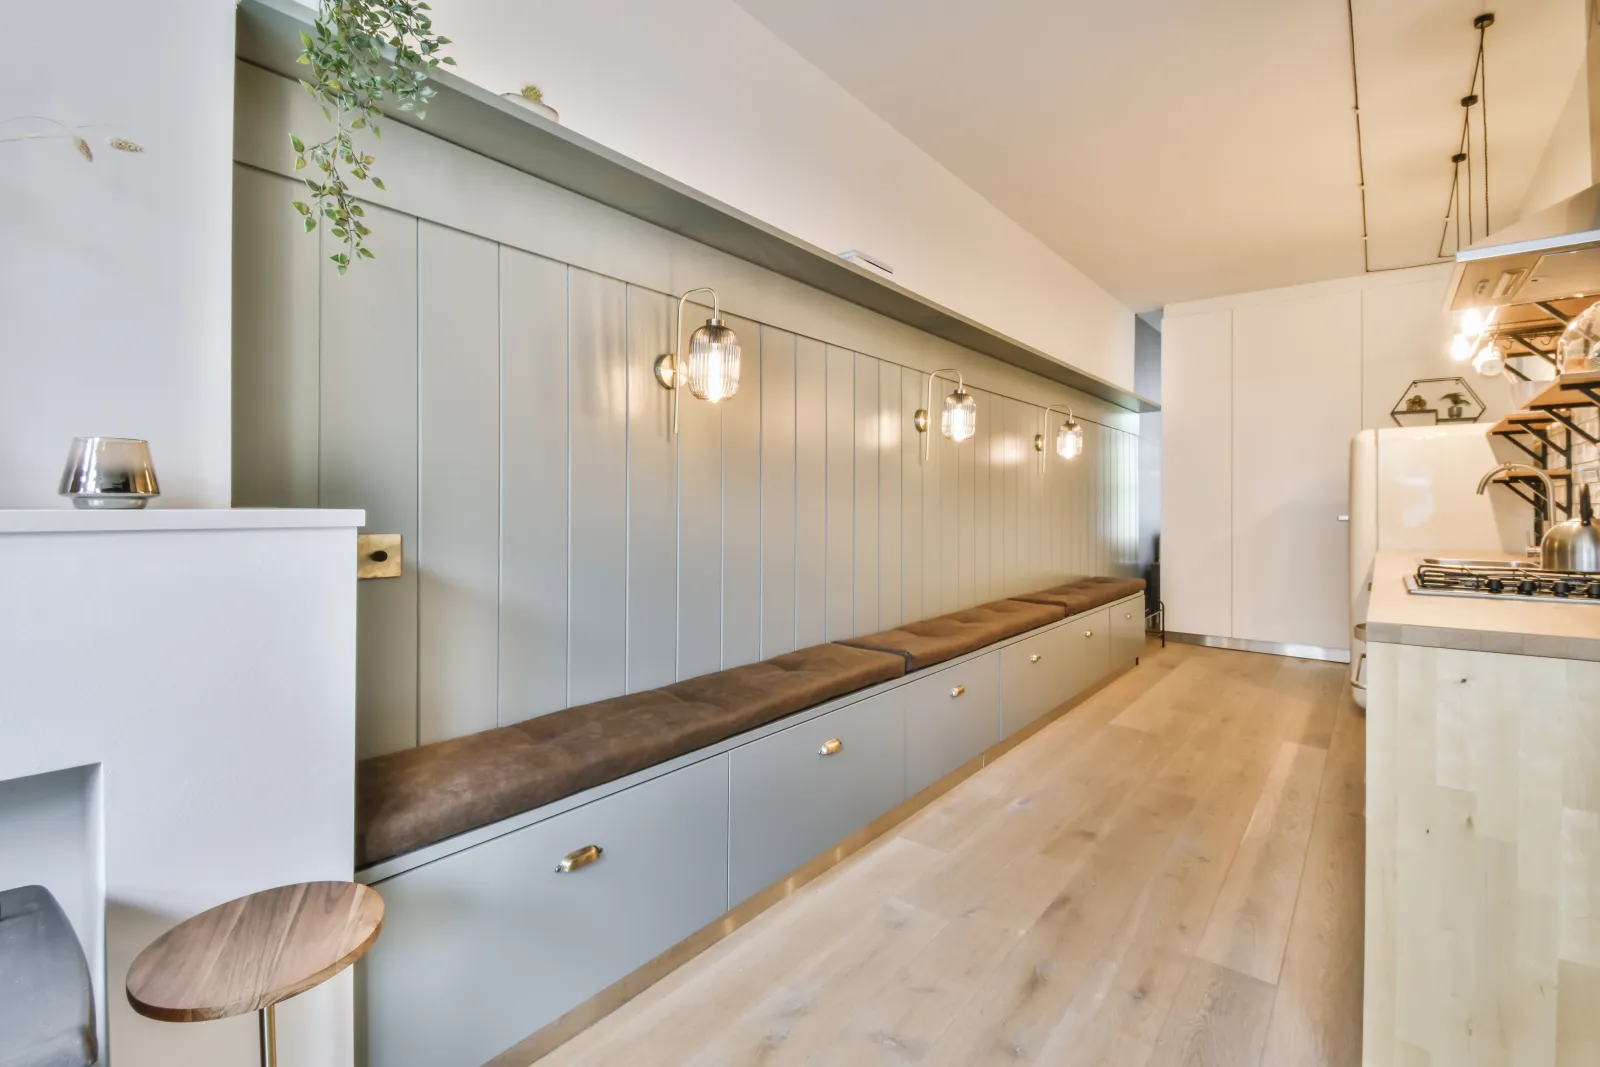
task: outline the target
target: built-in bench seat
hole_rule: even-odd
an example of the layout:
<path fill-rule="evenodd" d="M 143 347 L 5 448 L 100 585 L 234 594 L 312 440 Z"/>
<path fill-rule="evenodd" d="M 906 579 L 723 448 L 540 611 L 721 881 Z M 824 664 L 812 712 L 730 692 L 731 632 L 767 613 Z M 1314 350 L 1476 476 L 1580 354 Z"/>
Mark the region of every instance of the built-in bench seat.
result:
<path fill-rule="evenodd" d="M 1057 604 L 1024 603 L 1020 598 L 996 602 L 903 626 L 892 630 L 846 640 L 839 643 L 853 647 L 897 654 L 904 657 L 908 670 L 920 670 L 958 657 L 992 644 L 1065 618 L 1068 613 Z"/>
<path fill-rule="evenodd" d="M 513 725 L 368 759 L 357 765 L 356 865 L 362 867 L 529 810 L 656 765 L 836 697 L 900 676 L 906 671 L 903 657 L 828 643 L 648 691 L 563 710 Z"/>
<path fill-rule="evenodd" d="M 1146 584 L 1143 579 L 1090 577 L 1039 592 L 1020 595 L 1015 600 L 1035 604 L 1062 607 L 1068 615 L 1076 615 L 1126 598 L 1145 590 Z"/>
<path fill-rule="evenodd" d="M 881 633 L 818 646 L 652 690 L 559 711 L 510 726 L 371 758 L 357 765 L 356 866 L 365 867 L 616 780 L 833 699 L 966 654 L 1140 591 L 1142 580 L 1086 579 L 1051 590 L 983 605 Z"/>

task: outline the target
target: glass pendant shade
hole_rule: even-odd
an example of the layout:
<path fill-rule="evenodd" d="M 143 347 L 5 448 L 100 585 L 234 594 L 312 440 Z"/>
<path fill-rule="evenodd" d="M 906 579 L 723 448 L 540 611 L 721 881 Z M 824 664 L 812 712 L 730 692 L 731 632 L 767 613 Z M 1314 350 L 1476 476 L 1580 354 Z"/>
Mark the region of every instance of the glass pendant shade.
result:
<path fill-rule="evenodd" d="M 968 440 L 975 434 L 976 422 L 976 404 L 973 395 L 959 389 L 947 397 L 941 419 L 941 433 L 947 438 L 959 443 Z"/>
<path fill-rule="evenodd" d="M 1056 436 L 1056 452 L 1061 458 L 1070 460 L 1076 458 L 1082 454 L 1084 449 L 1084 435 L 1081 425 L 1072 420 L 1062 424 Z"/>
<path fill-rule="evenodd" d="M 1501 374 L 1505 369 L 1508 346 L 1501 342 L 1492 342 L 1483 345 L 1473 358 L 1472 365 L 1474 370 L 1481 375 L 1491 377 Z"/>
<path fill-rule="evenodd" d="M 740 371 L 740 347 L 736 336 L 732 330 L 714 319 L 693 332 L 690 341 L 688 361 L 687 386 L 694 397 L 714 403 L 735 395 L 739 389 Z"/>

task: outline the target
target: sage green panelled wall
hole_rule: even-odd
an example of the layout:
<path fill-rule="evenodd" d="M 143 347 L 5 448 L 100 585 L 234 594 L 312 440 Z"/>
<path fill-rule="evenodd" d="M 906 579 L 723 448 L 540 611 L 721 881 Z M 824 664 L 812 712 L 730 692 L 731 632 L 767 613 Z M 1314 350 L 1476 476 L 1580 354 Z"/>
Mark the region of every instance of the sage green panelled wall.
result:
<path fill-rule="evenodd" d="M 863 337 L 858 309 L 821 302 L 804 330 L 797 314 L 780 326 L 727 314 L 744 347 L 741 392 L 719 406 L 684 398 L 679 437 L 670 436 L 670 399 L 651 374 L 655 357 L 670 348 L 673 299 L 657 288 L 537 254 L 513 243 L 375 205 L 369 207 L 378 257 L 337 278 L 316 238 L 295 233 L 286 205 L 297 185 L 291 178 L 242 164 L 235 171 L 235 505 L 365 507 L 369 530 L 405 536 L 405 576 L 359 586 L 358 744 L 364 756 L 452 737 L 1034 589 L 1068 574 L 1128 573 L 1136 550 L 1136 435 L 1087 421 L 1087 455 L 1070 464 L 1049 453 L 1043 474 L 1031 439 L 1061 387 L 1035 379 L 1036 405 L 994 390 L 1022 392 L 1031 376 L 951 353 L 894 323 L 871 354 L 827 341 Z M 977 438 L 958 447 L 934 433 L 926 464 L 910 417 L 921 401 L 929 352 L 968 371 L 979 408 Z M 743 265 L 731 260 L 703 280 L 736 291 Z M 1137 426 L 1084 400 L 1090 418 Z M 391 188 L 409 172 L 390 167 Z"/>

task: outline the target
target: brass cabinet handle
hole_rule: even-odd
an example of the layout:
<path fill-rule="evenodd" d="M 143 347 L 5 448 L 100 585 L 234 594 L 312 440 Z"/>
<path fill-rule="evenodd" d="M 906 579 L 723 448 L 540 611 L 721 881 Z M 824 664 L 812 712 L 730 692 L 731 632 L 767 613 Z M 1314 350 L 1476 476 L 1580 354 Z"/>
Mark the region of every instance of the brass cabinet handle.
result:
<path fill-rule="evenodd" d="M 557 873 L 571 873 L 596 862 L 603 855 L 603 850 L 600 846 L 591 844 L 567 854 L 560 862 L 555 869 Z"/>
<path fill-rule="evenodd" d="M 963 695 L 966 691 L 966 687 L 963 685 L 956 685 L 951 690 L 951 698 L 957 698 Z"/>
<path fill-rule="evenodd" d="M 1092 638 L 1093 634 L 1093 630 L 1087 630 L 1083 633 L 1085 638 Z"/>
<path fill-rule="evenodd" d="M 1125 613 L 1125 619 L 1131 620 L 1132 616 L 1131 612 L 1127 613 Z"/>
<path fill-rule="evenodd" d="M 842 748 L 842 744 L 841 740 L 837 738 L 826 740 L 819 748 L 819 754 L 822 756 L 830 756 L 838 753 Z"/>
<path fill-rule="evenodd" d="M 1042 658 L 1042 654 L 1036 654 L 1038 653 L 1030 655 L 1030 662 L 1035 663 L 1039 662 Z"/>

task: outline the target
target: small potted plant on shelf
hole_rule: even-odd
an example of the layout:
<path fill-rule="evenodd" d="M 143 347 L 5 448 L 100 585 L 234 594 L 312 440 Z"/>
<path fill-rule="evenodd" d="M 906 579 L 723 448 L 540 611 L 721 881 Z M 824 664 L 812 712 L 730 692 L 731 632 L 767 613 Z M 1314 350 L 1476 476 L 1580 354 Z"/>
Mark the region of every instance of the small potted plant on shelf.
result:
<path fill-rule="evenodd" d="M 1440 399 L 1447 404 L 1447 421 L 1457 421 L 1464 420 L 1465 405 L 1469 403 L 1468 398 L 1460 392 L 1452 391 L 1442 395 Z"/>
<path fill-rule="evenodd" d="M 543 92 L 539 86 L 532 84 L 524 85 L 518 92 L 502 93 L 503 98 L 513 101 L 534 112 L 554 122 L 559 122 L 559 114 L 554 108 L 544 102 Z"/>

